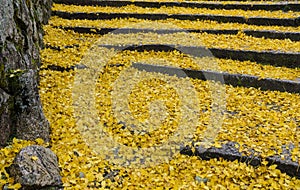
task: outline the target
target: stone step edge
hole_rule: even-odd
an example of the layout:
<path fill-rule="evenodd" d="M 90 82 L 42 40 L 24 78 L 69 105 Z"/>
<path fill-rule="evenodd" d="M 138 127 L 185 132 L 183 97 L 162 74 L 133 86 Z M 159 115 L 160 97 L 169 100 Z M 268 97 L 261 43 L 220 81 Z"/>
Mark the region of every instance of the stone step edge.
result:
<path fill-rule="evenodd" d="M 258 166 L 262 165 L 263 158 L 255 155 L 255 152 L 249 156 L 243 155 L 235 146 L 239 144 L 235 142 L 227 142 L 226 144 L 222 144 L 221 148 L 212 147 L 208 148 L 205 148 L 197 146 L 193 148 L 187 146 L 182 148 L 180 152 L 181 154 L 191 156 L 197 156 L 203 160 L 208 160 L 216 158 L 217 159 L 224 159 L 230 161 L 234 161 L 236 160 L 240 162 L 245 163 L 252 166 Z M 300 179 L 300 169 L 299 171 L 300 165 L 296 162 L 292 161 L 289 155 L 284 155 L 285 160 L 281 159 L 281 155 L 275 155 L 264 158 L 268 163 L 267 166 L 276 164 L 278 169 L 283 173 L 285 173 L 290 176 Z"/>
<path fill-rule="evenodd" d="M 241 74 L 232 74 L 224 72 L 219 72 L 203 70 L 197 70 L 178 68 L 174 67 L 157 65 L 153 65 L 142 63 L 133 63 L 132 67 L 142 71 L 153 72 L 157 72 L 168 75 L 172 76 L 176 75 L 178 77 L 187 77 L 206 81 L 207 80 L 212 80 L 221 82 L 223 84 L 230 85 L 234 87 L 244 87 L 249 88 L 251 87 L 266 91 L 266 90 L 293 93 L 300 93 L 300 80 L 299 82 L 288 80 L 284 80 L 267 78 L 261 79 L 256 76 Z M 87 67 L 81 64 L 78 64 L 73 66 L 67 67 L 63 67 L 55 65 L 49 65 L 40 69 L 41 70 L 50 70 L 64 72 L 68 72 L 75 69 L 86 69 Z M 120 64 L 119 67 L 124 65 Z"/>
<path fill-rule="evenodd" d="M 299 82 L 288 80 L 283 80 L 266 78 L 262 79 L 256 76 L 247 75 L 243 74 L 232 74 L 224 72 L 220 72 L 201 70 L 196 70 L 179 68 L 167 66 L 155 65 L 148 64 L 142 63 L 133 63 L 132 66 L 137 69 L 149 72 L 157 72 L 165 74 L 172 76 L 176 75 L 178 77 L 188 77 L 190 78 L 204 80 L 204 81 L 209 80 L 220 82 L 227 85 L 231 85 L 234 87 L 247 87 L 245 88 L 253 87 L 262 90 L 267 90 L 284 92 L 295 93 L 300 93 L 300 80 Z"/>
<path fill-rule="evenodd" d="M 259 64 L 291 68 L 300 68 L 300 53 L 294 53 L 275 51 L 261 51 L 239 50 L 228 49 L 212 48 L 208 48 L 197 46 L 184 46 L 169 44 L 165 44 L 133 45 L 127 44 L 129 45 L 98 45 L 105 48 L 118 50 L 122 51 L 126 50 L 135 51 L 163 51 L 167 52 L 176 50 L 196 57 L 202 57 L 207 56 L 211 57 L 213 56 L 217 58 L 224 59 L 229 59 L 243 61 L 251 61 L 255 62 Z M 77 43 L 72 45 L 64 46 L 65 47 L 46 45 L 45 48 L 51 49 L 59 51 L 68 48 L 76 48 L 80 46 Z M 200 53 L 198 56 L 197 52 Z"/>
<path fill-rule="evenodd" d="M 185 46 L 169 44 L 154 44 L 134 45 L 130 44 L 126 45 L 98 45 L 101 47 L 118 50 L 143 51 L 171 51 L 176 50 L 186 54 L 191 55 L 197 57 L 203 57 L 207 56 L 212 57 L 237 60 L 242 61 L 253 61 L 262 64 L 292 68 L 300 68 L 300 53 L 296 53 L 275 51 L 261 51 L 239 50 L 228 49 L 212 48 L 207 48 L 199 46 Z"/>
<path fill-rule="evenodd" d="M 221 34 L 230 34 L 235 35 L 239 33 L 237 32 L 242 32 L 250 36 L 257 37 L 261 38 L 261 37 L 273 39 L 289 39 L 293 41 L 300 41 L 300 32 L 289 32 L 270 30 L 246 30 L 224 29 L 171 29 L 156 29 L 146 28 L 142 29 L 136 28 L 104 28 L 88 27 L 78 26 L 74 27 L 70 26 L 53 26 L 54 28 L 58 28 L 66 30 L 71 30 L 78 33 L 83 33 L 98 34 L 102 35 L 110 33 L 117 34 L 139 33 L 143 32 L 144 33 L 149 33 L 168 34 L 181 32 L 192 33 L 198 33 Z"/>
<path fill-rule="evenodd" d="M 122 18 L 134 18 L 138 19 L 159 20 L 173 19 L 184 20 L 209 20 L 226 23 L 231 22 L 235 23 L 239 23 L 253 25 L 276 26 L 287 26 L 298 27 L 300 24 L 300 17 L 296 18 L 281 18 L 283 19 L 278 18 L 252 17 L 247 18 L 240 16 L 227 16 L 221 15 L 199 14 L 164 14 L 154 13 L 156 14 L 149 13 L 145 13 L 141 14 L 137 13 L 109 13 L 99 12 L 91 13 L 75 12 L 73 13 L 61 11 L 52 11 L 52 16 L 57 16 L 66 19 L 76 19 L 99 20 L 111 19 Z"/>
<path fill-rule="evenodd" d="M 140 7 L 144 7 L 159 8 L 163 6 L 170 7 L 182 7 L 197 8 L 220 9 L 230 10 L 234 9 L 247 10 L 259 10 L 274 11 L 278 10 L 287 11 L 300 11 L 300 4 L 298 3 L 282 2 L 284 3 L 260 4 L 251 3 L 247 4 L 229 3 L 224 4 L 219 2 L 191 2 L 187 1 L 181 2 L 158 2 L 144 1 L 112 0 L 108 0 L 104 1 L 98 0 L 87 0 L 83 1 L 73 0 L 54 0 L 55 3 L 70 5 L 93 6 L 101 6 L 120 7 L 130 5 L 132 5 Z"/>

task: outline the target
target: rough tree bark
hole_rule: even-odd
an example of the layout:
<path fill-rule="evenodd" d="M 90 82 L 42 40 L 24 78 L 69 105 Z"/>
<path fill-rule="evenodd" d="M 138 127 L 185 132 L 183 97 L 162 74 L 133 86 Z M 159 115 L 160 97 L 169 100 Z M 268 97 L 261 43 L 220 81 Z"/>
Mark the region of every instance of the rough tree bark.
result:
<path fill-rule="evenodd" d="M 52 0 L 0 0 L 0 89 L 0 147 L 5 145 L 10 138 L 15 137 L 22 139 L 31 140 L 39 138 L 49 141 L 49 124 L 43 113 L 38 91 L 38 69 L 40 65 L 39 50 L 42 45 L 42 36 L 43 34 L 42 25 L 47 23 L 51 13 Z"/>

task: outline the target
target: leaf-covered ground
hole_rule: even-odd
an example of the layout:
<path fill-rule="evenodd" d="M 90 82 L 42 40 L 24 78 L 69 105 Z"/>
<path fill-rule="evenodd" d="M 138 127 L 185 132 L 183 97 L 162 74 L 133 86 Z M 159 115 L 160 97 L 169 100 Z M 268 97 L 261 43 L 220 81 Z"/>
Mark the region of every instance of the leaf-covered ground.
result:
<path fill-rule="evenodd" d="M 69 20 L 53 17 L 49 25 L 45 26 L 45 43 L 48 47 L 41 51 L 42 64 L 40 72 L 40 83 L 39 90 L 45 114 L 51 124 L 51 143 L 45 143 L 41 140 L 29 141 L 15 139 L 6 147 L 0 150 L 0 188 L 20 189 L 20 185 L 15 183 L 5 170 L 11 163 L 20 149 L 31 144 L 39 144 L 51 148 L 57 155 L 65 189 L 300 189 L 300 180 L 283 173 L 274 165 L 268 166 L 265 157 L 283 153 L 283 146 L 295 145 L 290 151 L 292 160 L 299 163 L 300 115 L 300 94 L 272 91 L 264 91 L 254 88 L 234 87 L 211 82 L 181 78 L 154 73 L 129 69 L 133 62 L 141 62 L 150 64 L 169 65 L 182 68 L 207 69 L 253 75 L 262 78 L 297 80 L 300 76 L 300 68 L 275 67 L 254 62 L 225 59 L 192 58 L 177 51 L 163 52 L 143 51 L 145 52 L 125 51 L 117 54 L 105 48 L 94 47 L 95 43 L 108 44 L 132 44 L 136 42 L 179 44 L 197 45 L 195 41 L 189 39 L 182 33 L 163 35 L 152 34 L 138 35 L 111 34 L 104 36 L 92 34 L 81 34 L 56 28 L 53 26 L 68 26 L 125 27 L 141 21 L 137 19 L 120 19 L 99 21 Z M 245 155 L 254 153 L 263 158 L 262 166 L 251 166 L 244 163 L 213 159 L 206 161 L 194 156 L 187 156 L 175 151 L 172 159 L 153 164 L 146 168 L 126 167 L 110 162 L 101 155 L 105 149 L 104 144 L 100 152 L 94 148 L 101 139 L 96 139 L 97 135 L 92 133 L 84 133 L 89 122 L 80 124 L 74 107 L 79 99 L 74 92 L 83 92 L 94 99 L 99 120 L 106 133 L 114 137 L 120 143 L 134 148 L 141 147 L 150 147 L 166 141 L 175 130 L 184 112 L 179 107 L 185 104 L 192 105 L 197 117 L 195 132 L 191 138 L 194 143 L 201 142 L 210 136 L 214 136 L 211 146 L 219 147 L 230 140 L 239 144 L 236 148 Z M 241 32 L 236 35 L 193 34 L 194 39 L 199 39 L 204 46 L 244 50 L 274 50 L 299 53 L 299 43 L 288 40 L 265 39 L 247 36 Z M 165 108 L 158 107 L 154 109 L 166 109 L 166 120 L 160 127 L 148 132 L 135 132 L 131 126 L 124 127 L 117 116 L 114 100 L 121 104 L 128 103 L 128 108 L 137 120 L 145 121 L 149 116 L 146 101 L 159 100 L 166 104 Z M 157 28 L 169 24 L 180 28 L 241 29 L 291 31 L 299 32 L 299 27 L 255 26 L 232 23 L 221 23 L 206 21 L 182 21 L 176 20 L 154 21 L 145 20 L 146 24 L 137 26 Z M 96 64 L 108 58 L 107 65 L 92 77 L 96 78 L 94 87 L 77 85 L 78 75 L 86 69 L 58 71 L 45 68 L 52 65 L 66 67 L 78 65 L 87 65 L 90 61 Z M 275 11 L 241 11 L 248 16 L 252 16 L 293 17 L 299 13 Z M 211 120 L 214 107 L 212 103 L 223 105 L 224 112 L 216 117 L 222 121 L 216 137 L 210 127 L 221 123 Z M 95 8 L 67 6 L 55 4 L 54 10 L 81 11 L 89 12 Z M 238 10 L 226 11 L 201 9 L 201 13 L 240 14 Z M 132 12 L 134 7 L 116 8 L 104 7 L 102 11 Z M 195 99 L 189 99 L 189 89 L 182 86 L 187 83 L 191 84 L 196 94 Z M 127 98 L 123 94 L 131 83 L 137 84 Z M 215 100 L 213 91 L 219 92 L 222 88 L 224 95 L 222 100 Z M 181 9 L 162 8 L 155 11 L 178 13 Z M 154 10 L 138 8 L 139 13 L 150 12 Z M 182 119 L 181 124 L 188 125 L 191 121 Z M 154 123 L 162 116 L 153 115 Z M 174 81 L 173 85 L 164 83 L 164 81 Z M 59 46 L 60 50 L 50 48 Z M 126 71 L 127 75 L 121 75 Z"/>
<path fill-rule="evenodd" d="M 210 14 L 215 15 L 238 16 L 242 16 L 247 18 L 252 17 L 259 17 L 282 18 L 298 18 L 298 12 L 289 11 L 285 12 L 281 11 L 274 11 L 270 12 L 270 11 L 259 10 L 255 11 L 233 10 L 221 10 L 215 9 L 197 8 L 175 7 L 171 7 L 149 8 L 147 7 L 145 8 L 132 5 L 125 6 L 121 9 L 117 7 L 108 7 L 86 6 L 67 5 L 57 4 L 53 4 L 53 10 L 55 11 L 57 10 L 71 12 L 97 12 L 120 13 L 156 13 L 179 14 Z"/>
<path fill-rule="evenodd" d="M 292 32 L 299 32 L 300 27 L 294 27 L 272 26 L 265 26 L 251 25 L 236 23 L 220 23 L 215 21 L 209 20 L 203 20 L 193 21 L 185 20 L 167 19 L 165 20 L 160 20 L 159 23 L 160 23 L 159 27 L 164 29 L 168 28 L 195 29 L 212 29 L 219 30 L 224 29 L 231 30 L 229 29 L 250 30 L 270 30 Z M 137 19 L 135 18 L 113 19 L 109 20 L 77 20 L 79 19 L 70 20 L 61 18 L 54 16 L 50 18 L 49 24 L 53 26 L 86 26 L 104 28 L 119 28 L 131 26 L 135 24 L 143 22 L 145 24 L 138 26 L 142 28 L 147 28 L 150 26 L 155 29 L 158 22 L 159 21 Z"/>

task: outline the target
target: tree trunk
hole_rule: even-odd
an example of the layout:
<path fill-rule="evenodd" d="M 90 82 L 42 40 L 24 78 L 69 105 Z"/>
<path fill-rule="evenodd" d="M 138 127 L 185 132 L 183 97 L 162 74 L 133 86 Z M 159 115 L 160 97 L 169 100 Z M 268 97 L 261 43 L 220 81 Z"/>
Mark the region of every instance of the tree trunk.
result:
<path fill-rule="evenodd" d="M 43 32 L 42 25 L 47 23 L 51 13 L 52 0 L 0 0 L 0 89 L 0 147 L 5 145 L 10 138 L 15 137 L 22 139 L 31 140 L 39 138 L 49 141 L 49 124 L 43 113 L 38 90 L 38 69 L 40 65 L 39 51 L 43 43 L 42 38 Z"/>

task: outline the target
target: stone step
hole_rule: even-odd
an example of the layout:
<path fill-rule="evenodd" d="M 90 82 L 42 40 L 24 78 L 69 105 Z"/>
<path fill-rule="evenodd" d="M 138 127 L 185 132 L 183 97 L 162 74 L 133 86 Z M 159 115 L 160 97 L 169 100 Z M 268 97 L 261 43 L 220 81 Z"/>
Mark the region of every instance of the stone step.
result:
<path fill-rule="evenodd" d="M 181 2 L 169 1 L 141 1 L 115 0 L 109 0 L 105 1 L 97 0 L 87 0 L 83 1 L 73 0 L 54 0 L 55 3 L 65 4 L 69 5 L 96 6 L 103 6 L 120 7 L 124 6 L 131 5 L 142 7 L 146 7 L 159 8 L 163 6 L 172 7 L 182 7 L 199 8 L 218 9 L 233 10 L 231 9 L 250 10 L 261 10 L 274 11 L 278 10 L 289 11 L 300 11 L 300 3 L 294 2 L 286 2 L 264 3 L 243 3 L 233 2 L 229 3 L 215 2 L 200 2 L 194 1 L 196 2 L 185 1 Z"/>
<path fill-rule="evenodd" d="M 77 19 L 100 20 L 108 19 L 127 18 L 135 18 L 139 19 L 158 20 L 172 19 L 185 20 L 210 20 L 219 22 L 224 23 L 230 23 L 228 22 L 247 24 L 251 25 L 278 26 L 289 26 L 296 27 L 300 26 L 300 17 L 296 18 L 276 18 L 256 17 L 252 17 L 246 18 L 242 16 L 226 16 L 222 15 L 202 14 L 173 14 L 153 13 L 155 14 L 149 13 L 142 13 L 144 14 L 137 13 L 111 13 L 97 12 L 93 13 L 75 12 L 74 13 L 61 11 L 53 11 L 51 16 L 57 16 L 66 19 Z"/>
<path fill-rule="evenodd" d="M 194 54 L 191 56 L 206 56 L 200 54 L 205 53 L 209 50 L 214 57 L 219 58 L 230 59 L 242 61 L 246 61 L 248 60 L 263 64 L 266 64 L 274 66 L 279 66 L 291 68 L 299 68 L 300 64 L 300 53 L 293 53 L 273 51 L 256 51 L 236 50 L 228 49 L 212 48 L 208 48 L 208 50 L 203 47 L 191 46 L 181 46 L 170 44 L 152 44 L 146 45 L 148 44 L 140 45 L 126 44 L 122 45 L 98 45 L 106 48 L 112 48 L 118 50 L 124 50 L 149 51 L 153 50 L 154 51 L 170 51 L 177 50 L 183 53 Z M 198 55 L 192 52 L 200 52 Z M 54 47 L 49 47 L 52 48 Z"/>
<path fill-rule="evenodd" d="M 188 69 L 166 66 L 154 65 L 142 63 L 133 63 L 132 66 L 137 69 L 149 72 L 157 72 L 165 74 L 172 76 L 176 75 L 178 77 L 187 77 L 195 79 L 206 80 L 211 80 L 218 81 L 227 85 L 231 85 L 235 87 L 239 86 L 246 87 L 252 87 L 257 88 L 261 90 L 266 90 L 286 92 L 293 93 L 300 93 L 300 81 L 283 80 L 264 78 L 266 79 L 261 79 L 258 77 L 249 75 L 239 74 L 232 74 L 224 72 L 220 73 L 215 71 L 197 70 Z"/>
<path fill-rule="evenodd" d="M 67 26 L 54 26 L 55 28 L 59 28 L 67 30 L 72 30 L 79 33 L 88 33 L 104 35 L 112 32 L 115 34 L 141 33 L 149 33 L 168 34 L 182 32 L 197 33 L 220 34 L 230 34 L 237 35 L 240 30 L 229 30 L 223 29 L 225 30 L 217 29 L 163 29 L 155 29 L 147 28 L 143 29 L 137 28 L 103 28 L 89 27 L 79 26 L 75 27 Z M 261 37 L 273 39 L 289 39 L 293 41 L 300 41 L 300 32 L 283 32 L 272 30 L 241 30 L 241 31 L 247 35 L 255 37 Z"/>
<path fill-rule="evenodd" d="M 198 156 L 203 160 L 207 160 L 215 158 L 220 159 L 224 159 L 230 161 L 234 161 L 236 160 L 240 162 L 244 162 L 249 165 L 256 166 L 262 165 L 262 157 L 255 155 L 254 151 L 252 155 L 248 156 L 244 155 L 235 148 L 236 142 L 227 142 L 229 143 L 223 144 L 221 148 L 211 147 L 205 149 L 201 147 L 195 147 L 194 150 L 190 147 L 183 147 L 180 153 L 185 155 L 194 156 Z M 300 179 L 300 175 L 299 164 L 291 159 L 289 150 L 285 154 L 277 155 L 270 156 L 264 159 L 268 162 L 268 166 L 276 164 L 277 166 L 276 168 L 290 176 Z M 281 159 L 283 155 L 284 159 Z"/>
<path fill-rule="evenodd" d="M 218 81 L 222 83 L 227 85 L 231 85 L 235 87 L 248 87 L 246 88 L 252 87 L 257 88 L 261 90 L 265 90 L 286 92 L 293 93 L 300 93 L 300 81 L 285 80 L 266 78 L 262 79 L 256 76 L 247 75 L 243 74 L 232 74 L 225 72 L 221 72 L 202 70 L 195 70 L 182 68 L 178 68 L 169 66 L 154 65 L 142 63 L 133 63 L 131 66 L 137 69 L 149 72 L 157 72 L 165 74 L 172 76 L 176 75 L 178 77 L 187 77 L 195 79 L 204 80 L 211 80 Z M 88 68 L 84 65 L 78 65 L 67 67 L 63 67 L 55 65 L 48 65 L 40 70 L 51 70 L 63 72 L 68 72 L 75 69 L 83 69 Z M 116 66 L 122 66 L 121 64 Z"/>

